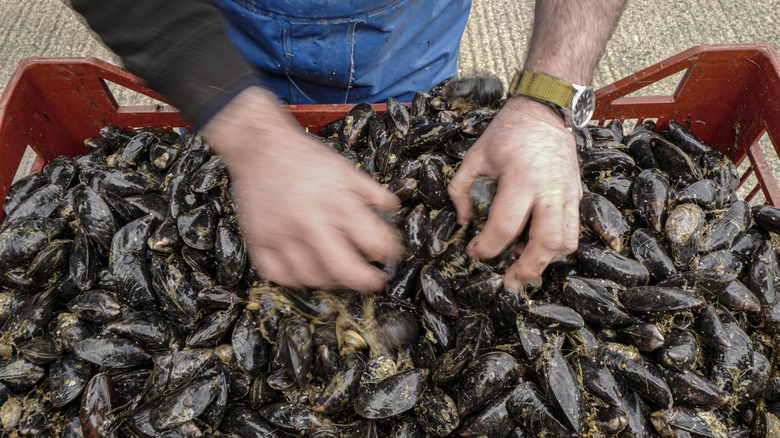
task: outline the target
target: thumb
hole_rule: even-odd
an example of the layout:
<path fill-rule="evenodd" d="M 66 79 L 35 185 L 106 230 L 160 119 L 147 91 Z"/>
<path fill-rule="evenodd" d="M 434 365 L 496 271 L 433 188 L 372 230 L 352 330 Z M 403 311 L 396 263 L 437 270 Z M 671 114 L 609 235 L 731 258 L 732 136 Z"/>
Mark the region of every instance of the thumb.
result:
<path fill-rule="evenodd" d="M 476 179 L 482 174 L 471 161 L 465 159 L 456 173 L 448 185 L 448 193 L 456 209 L 458 215 L 457 220 L 460 225 L 467 223 L 472 214 L 472 203 L 469 194 L 471 187 Z"/>

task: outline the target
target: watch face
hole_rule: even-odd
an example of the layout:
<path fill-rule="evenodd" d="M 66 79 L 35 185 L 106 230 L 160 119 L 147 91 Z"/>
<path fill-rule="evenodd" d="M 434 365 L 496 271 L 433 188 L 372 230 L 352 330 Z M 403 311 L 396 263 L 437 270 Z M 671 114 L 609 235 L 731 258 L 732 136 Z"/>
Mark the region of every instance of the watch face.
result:
<path fill-rule="evenodd" d="M 579 91 L 575 96 L 572 103 L 572 122 L 575 127 L 582 128 L 590 121 L 595 109 L 595 92 L 590 86 Z"/>

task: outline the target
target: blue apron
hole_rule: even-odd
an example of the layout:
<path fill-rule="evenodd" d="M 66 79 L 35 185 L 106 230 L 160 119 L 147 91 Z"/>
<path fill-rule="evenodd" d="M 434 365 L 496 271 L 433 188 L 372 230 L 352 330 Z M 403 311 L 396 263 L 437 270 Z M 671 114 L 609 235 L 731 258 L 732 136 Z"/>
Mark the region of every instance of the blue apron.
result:
<path fill-rule="evenodd" d="M 442 81 L 457 75 L 458 52 L 472 0 L 216 0 L 226 19 L 225 32 L 245 59 L 264 73 L 267 86 L 283 100 L 292 104 L 382 102 L 391 97 L 410 102 L 415 91 L 429 89 Z"/>

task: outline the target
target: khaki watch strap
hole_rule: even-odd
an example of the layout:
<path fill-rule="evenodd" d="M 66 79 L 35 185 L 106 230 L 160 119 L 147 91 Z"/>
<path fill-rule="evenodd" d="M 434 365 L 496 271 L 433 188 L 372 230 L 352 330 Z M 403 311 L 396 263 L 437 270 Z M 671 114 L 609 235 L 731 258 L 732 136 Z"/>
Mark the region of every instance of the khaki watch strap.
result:
<path fill-rule="evenodd" d="M 575 88 L 571 85 L 557 78 L 543 74 L 526 71 L 519 71 L 515 73 L 509 88 L 510 95 L 523 95 L 539 101 L 548 102 L 570 110 L 571 100 L 576 92 Z"/>

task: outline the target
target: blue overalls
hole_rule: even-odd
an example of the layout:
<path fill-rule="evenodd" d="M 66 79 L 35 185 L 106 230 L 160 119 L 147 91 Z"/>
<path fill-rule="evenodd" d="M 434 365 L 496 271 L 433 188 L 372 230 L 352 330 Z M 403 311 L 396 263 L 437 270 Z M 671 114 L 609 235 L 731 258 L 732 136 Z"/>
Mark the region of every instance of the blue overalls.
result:
<path fill-rule="evenodd" d="M 470 0 L 215 0 L 226 18 L 226 33 L 245 59 L 264 73 L 267 86 L 283 100 L 292 104 L 382 102 L 391 97 L 410 102 L 415 91 L 428 89 L 446 79 L 456 76 L 459 46 L 471 5 Z"/>

